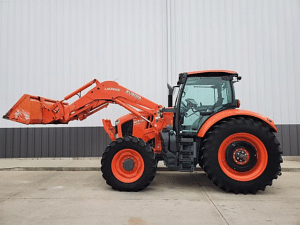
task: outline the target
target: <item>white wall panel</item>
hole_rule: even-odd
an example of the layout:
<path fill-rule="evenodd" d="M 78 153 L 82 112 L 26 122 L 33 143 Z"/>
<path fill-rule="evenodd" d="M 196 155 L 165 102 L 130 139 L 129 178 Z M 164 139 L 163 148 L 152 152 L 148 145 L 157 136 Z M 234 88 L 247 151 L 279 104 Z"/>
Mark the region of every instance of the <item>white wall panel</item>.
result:
<path fill-rule="evenodd" d="M 117 0 L 109 1 L 103 0 L 0 0 L 0 74 L 1 78 L 0 89 L 1 102 L 0 115 L 4 115 L 24 93 L 46 97 L 59 100 L 63 99 L 66 95 L 95 78 L 101 81 L 118 79 L 118 83 L 160 104 L 167 104 L 166 84 L 167 80 L 167 41 L 166 2 L 158 0 L 148 1 L 131 0 L 127 1 Z M 128 111 L 116 106 L 109 106 L 108 108 L 81 122 L 71 122 L 69 126 L 100 126 L 102 118 L 110 118 L 114 120 Z M 0 119 L 0 127 L 25 127 L 23 125 Z"/>
<path fill-rule="evenodd" d="M 277 124 L 300 124 L 300 95 L 299 90 L 300 82 L 299 78 L 300 74 L 300 0 L 294 0 L 215 0 L 211 1 L 185 0 L 170 0 L 171 10 L 171 33 L 170 37 L 172 52 L 170 61 L 172 74 L 176 74 L 185 71 L 212 69 L 225 69 L 237 71 L 243 78 L 241 82 L 236 84 L 237 97 L 242 101 L 242 108 L 261 113 L 274 119 Z M 175 84 L 177 76 L 173 76 L 171 82 Z"/>
<path fill-rule="evenodd" d="M 167 105 L 167 97 L 166 82 L 175 85 L 180 72 L 210 69 L 227 69 L 236 71 L 244 78 L 236 86 L 237 96 L 242 102 L 242 108 L 259 112 L 273 118 L 277 124 L 300 124 L 300 78 L 300 0 L 214 0 L 210 1 L 200 0 L 130 0 L 126 1 L 114 0 L 0 0 L 0 98 L 1 104 L 0 115 L 4 115 L 21 96 L 25 93 L 56 99 L 63 99 L 63 97 L 92 79 L 96 78 L 101 81 L 118 79 L 118 83 L 160 104 Z M 128 112 L 115 104 L 81 122 L 71 122 L 69 126 L 100 126 L 102 117 L 114 119 Z M 25 127 L 20 124 L 0 119 L 0 127 Z"/>

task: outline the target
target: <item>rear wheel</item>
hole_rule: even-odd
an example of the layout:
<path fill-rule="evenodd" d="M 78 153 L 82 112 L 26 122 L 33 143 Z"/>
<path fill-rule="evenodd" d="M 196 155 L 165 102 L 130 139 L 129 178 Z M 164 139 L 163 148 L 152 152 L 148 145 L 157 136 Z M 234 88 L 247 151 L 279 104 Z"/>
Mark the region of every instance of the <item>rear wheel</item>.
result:
<path fill-rule="evenodd" d="M 240 118 L 231 118 L 223 121 L 215 125 L 204 138 L 202 150 L 203 154 L 203 166 L 209 178 L 219 187 L 227 191 L 237 193 L 255 193 L 259 190 L 264 190 L 267 185 L 272 185 L 272 180 L 277 178 L 281 171 L 280 164 L 282 160 L 279 144 L 274 135 L 266 125 L 250 118 Z"/>
<path fill-rule="evenodd" d="M 106 149 L 102 157 L 101 164 L 101 170 L 103 174 L 103 177 L 106 181 L 108 185 L 112 186 L 112 188 L 122 191 L 139 191 L 147 187 L 151 182 L 154 178 L 156 173 L 156 162 L 154 153 L 149 144 L 146 143 L 142 140 L 135 137 L 131 137 L 127 136 L 127 137 L 117 139 L 117 140 L 112 142 Z"/>

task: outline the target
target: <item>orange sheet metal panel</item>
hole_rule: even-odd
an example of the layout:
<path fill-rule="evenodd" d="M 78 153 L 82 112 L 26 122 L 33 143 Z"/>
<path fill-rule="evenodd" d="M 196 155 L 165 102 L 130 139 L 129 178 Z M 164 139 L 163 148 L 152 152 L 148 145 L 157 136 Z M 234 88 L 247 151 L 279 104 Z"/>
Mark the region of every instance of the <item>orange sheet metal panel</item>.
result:
<path fill-rule="evenodd" d="M 11 120 L 17 122 L 25 124 L 39 124 L 43 123 L 43 107 L 47 107 L 48 108 L 52 106 L 56 101 L 54 100 L 42 98 L 35 96 L 24 94 L 20 99 L 3 117 L 3 118 Z"/>
<path fill-rule="evenodd" d="M 205 73 L 226 73 L 236 75 L 237 73 L 236 71 L 226 70 L 203 70 L 201 71 L 197 71 L 187 72 L 188 75 L 198 74 Z"/>
<path fill-rule="evenodd" d="M 279 131 L 278 130 L 275 125 L 273 120 L 258 113 L 246 110 L 236 109 L 232 109 L 228 110 L 225 110 L 218 113 L 217 113 L 208 119 L 202 126 L 199 131 L 197 135 L 199 137 L 204 137 L 205 133 L 216 123 L 221 120 L 228 117 L 239 116 L 247 116 L 259 119 L 263 121 L 269 125 L 273 130 L 275 132 Z"/>

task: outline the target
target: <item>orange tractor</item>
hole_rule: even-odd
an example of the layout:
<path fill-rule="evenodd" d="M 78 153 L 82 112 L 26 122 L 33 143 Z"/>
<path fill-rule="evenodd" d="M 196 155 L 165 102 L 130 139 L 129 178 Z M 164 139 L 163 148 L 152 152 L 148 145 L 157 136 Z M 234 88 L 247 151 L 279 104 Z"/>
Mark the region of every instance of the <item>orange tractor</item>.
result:
<path fill-rule="evenodd" d="M 100 82 L 96 79 L 88 83 L 59 101 L 44 98 L 25 94 L 7 113 L 3 118 L 26 124 L 65 124 L 73 120 L 82 120 L 113 103 L 118 104 L 131 112 L 116 120 L 114 127 L 110 120 L 103 120 L 104 129 L 108 134 L 112 141 L 106 148 L 101 161 L 101 170 L 108 185 L 115 189 L 122 191 L 140 191 L 149 185 L 155 176 L 158 161 L 162 160 L 168 168 L 185 172 L 193 172 L 197 164 L 203 168 L 209 178 L 219 187 L 229 192 L 240 193 L 255 193 L 259 190 L 264 190 L 267 185 L 272 185 L 272 180 L 277 178 L 281 173 L 280 165 L 282 161 L 280 145 L 273 133 L 278 131 L 272 120 L 257 113 L 239 109 L 240 101 L 236 99 L 233 84 L 241 79 L 236 72 L 224 70 L 210 70 L 185 73 L 179 74 L 179 79 L 176 86 L 172 87 L 169 84 L 168 108 L 163 107 L 112 81 Z M 76 95 L 80 98 L 71 104 L 65 101 Z M 174 107 L 172 98 L 175 87 L 178 92 Z M 86 94 L 81 97 L 81 91 L 88 90 Z"/>

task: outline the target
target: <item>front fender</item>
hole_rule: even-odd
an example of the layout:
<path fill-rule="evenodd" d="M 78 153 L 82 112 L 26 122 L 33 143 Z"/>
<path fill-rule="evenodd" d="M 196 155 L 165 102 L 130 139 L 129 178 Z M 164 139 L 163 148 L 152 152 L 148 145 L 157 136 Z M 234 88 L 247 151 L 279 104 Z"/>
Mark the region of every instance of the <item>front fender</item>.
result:
<path fill-rule="evenodd" d="M 225 110 L 217 113 L 212 116 L 205 121 L 198 132 L 197 136 L 200 137 L 204 137 L 204 136 L 209 129 L 215 124 L 223 119 L 230 117 L 243 116 L 255 118 L 260 120 L 268 124 L 272 130 L 273 132 L 277 132 L 278 129 L 276 127 L 273 120 L 258 113 L 252 112 L 252 111 L 237 109 L 228 109 L 230 110 Z"/>

